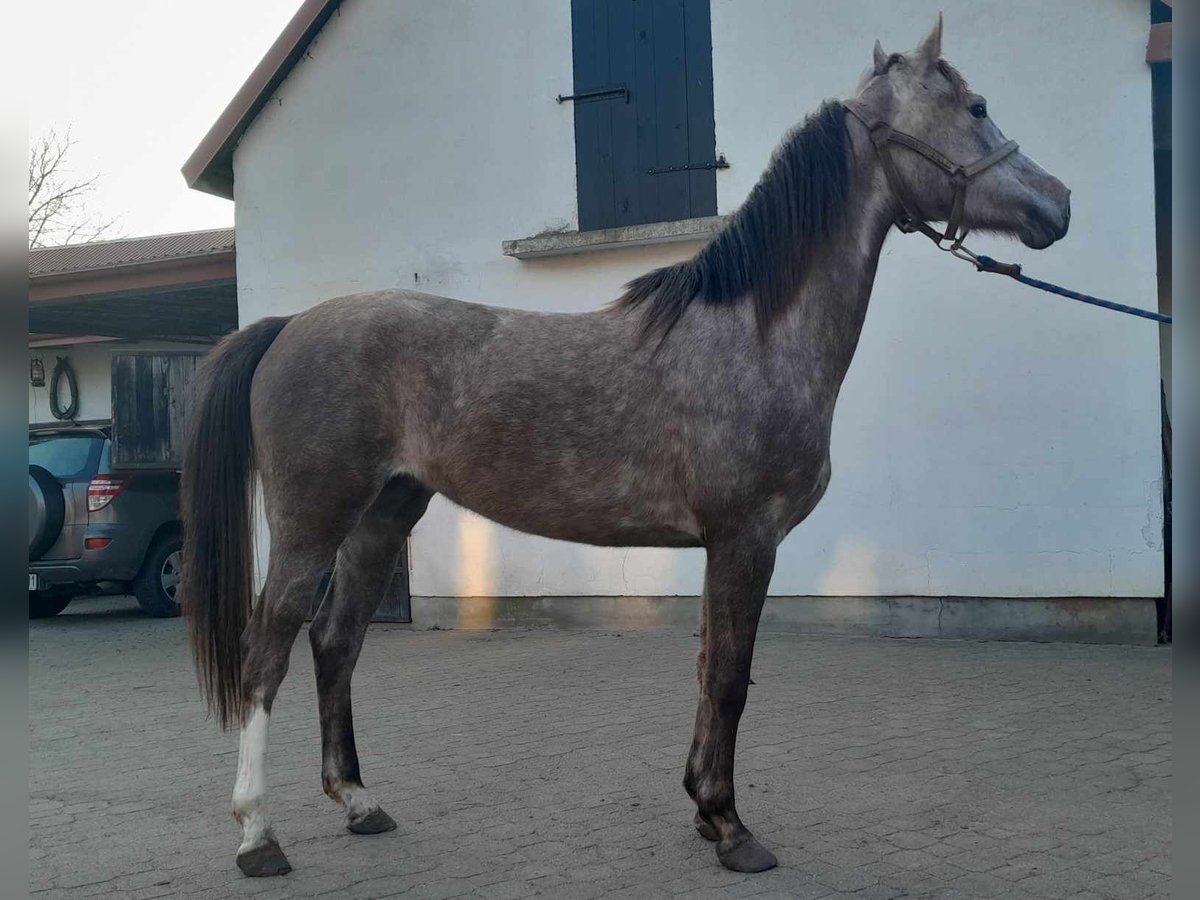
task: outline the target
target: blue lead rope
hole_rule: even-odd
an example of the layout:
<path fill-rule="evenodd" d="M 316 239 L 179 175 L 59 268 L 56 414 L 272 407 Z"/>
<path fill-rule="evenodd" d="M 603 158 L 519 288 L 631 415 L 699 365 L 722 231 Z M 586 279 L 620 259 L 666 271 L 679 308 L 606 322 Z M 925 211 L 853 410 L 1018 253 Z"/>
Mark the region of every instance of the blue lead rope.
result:
<path fill-rule="evenodd" d="M 1001 263 L 990 257 L 983 255 L 973 255 L 973 261 L 978 271 L 1003 274 L 1029 286 L 1054 294 L 1108 309 L 1156 321 L 1166 325 L 1172 325 L 1172 316 L 1121 304 L 1073 291 L 1063 287 L 1027 276 L 1022 273 L 1020 265 Z"/>

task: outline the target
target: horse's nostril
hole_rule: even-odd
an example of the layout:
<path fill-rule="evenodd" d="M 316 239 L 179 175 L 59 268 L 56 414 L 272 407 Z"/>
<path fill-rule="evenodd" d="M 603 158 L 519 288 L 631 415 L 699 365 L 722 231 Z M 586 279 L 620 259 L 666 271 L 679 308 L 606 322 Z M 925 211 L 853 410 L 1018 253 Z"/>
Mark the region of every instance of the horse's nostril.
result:
<path fill-rule="evenodd" d="M 1069 205 L 1046 202 L 1031 204 L 1026 213 L 1025 222 L 1028 232 L 1022 239 L 1027 245 L 1039 250 L 1066 236 L 1070 219 Z"/>

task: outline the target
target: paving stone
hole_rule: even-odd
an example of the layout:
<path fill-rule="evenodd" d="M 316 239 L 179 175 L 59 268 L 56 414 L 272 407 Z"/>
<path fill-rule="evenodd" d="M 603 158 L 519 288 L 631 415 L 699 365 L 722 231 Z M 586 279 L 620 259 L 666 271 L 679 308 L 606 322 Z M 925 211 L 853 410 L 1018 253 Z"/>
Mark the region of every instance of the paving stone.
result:
<path fill-rule="evenodd" d="M 756 650 L 753 688 L 739 737 L 739 811 L 782 865 L 758 876 L 727 872 L 690 826 L 693 809 L 680 784 L 694 715 L 696 638 L 690 630 L 624 634 L 539 630 L 469 633 L 372 627 L 354 677 L 355 717 L 363 776 L 401 827 L 371 838 L 346 834 L 340 810 L 322 795 L 313 667 L 305 634 L 300 636 L 272 718 L 269 809 L 294 871 L 282 880 L 243 879 L 232 864 L 239 833 L 228 812 L 238 736 L 217 732 L 200 704 L 181 622 L 145 619 L 128 598 L 77 602 L 58 618 L 29 623 L 31 887 L 38 898 L 128 897 L 547 898 L 749 897 L 834 898 L 1166 897 L 1170 895 L 1171 655 L 1159 648 L 762 635 Z"/>

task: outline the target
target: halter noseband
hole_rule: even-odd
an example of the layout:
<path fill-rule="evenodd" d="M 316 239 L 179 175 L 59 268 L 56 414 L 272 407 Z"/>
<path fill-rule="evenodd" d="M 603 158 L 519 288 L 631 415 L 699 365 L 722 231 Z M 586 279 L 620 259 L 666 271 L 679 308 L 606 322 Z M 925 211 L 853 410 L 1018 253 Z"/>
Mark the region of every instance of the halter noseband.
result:
<path fill-rule="evenodd" d="M 968 233 L 968 229 L 960 229 L 967 188 L 973 178 L 1018 150 L 1018 142 L 1010 140 L 994 151 L 967 165 L 958 165 L 936 149 L 909 134 L 893 129 L 888 122 L 872 119 L 857 108 L 857 102 L 852 100 L 843 102 L 844 108 L 865 126 L 882 165 L 888 182 L 905 213 L 896 222 L 898 228 L 905 233 L 918 231 L 928 237 L 942 249 L 957 251 Z M 891 153 L 892 143 L 907 147 L 949 174 L 954 192 L 950 213 L 944 233 L 940 233 L 928 224 L 928 218 L 919 213 L 919 207 L 908 192 Z M 944 240 L 951 241 L 951 247 L 941 247 Z"/>

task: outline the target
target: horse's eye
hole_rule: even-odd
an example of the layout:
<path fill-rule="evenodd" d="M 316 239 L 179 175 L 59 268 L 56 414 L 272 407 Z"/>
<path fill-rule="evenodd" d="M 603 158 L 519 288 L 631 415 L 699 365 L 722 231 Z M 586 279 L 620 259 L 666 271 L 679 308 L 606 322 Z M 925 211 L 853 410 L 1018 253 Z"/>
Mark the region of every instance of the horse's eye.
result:
<path fill-rule="evenodd" d="M 986 104 L 982 103 L 975 103 L 970 106 L 970 112 L 974 117 L 979 119 L 986 118 L 987 114 Z"/>

